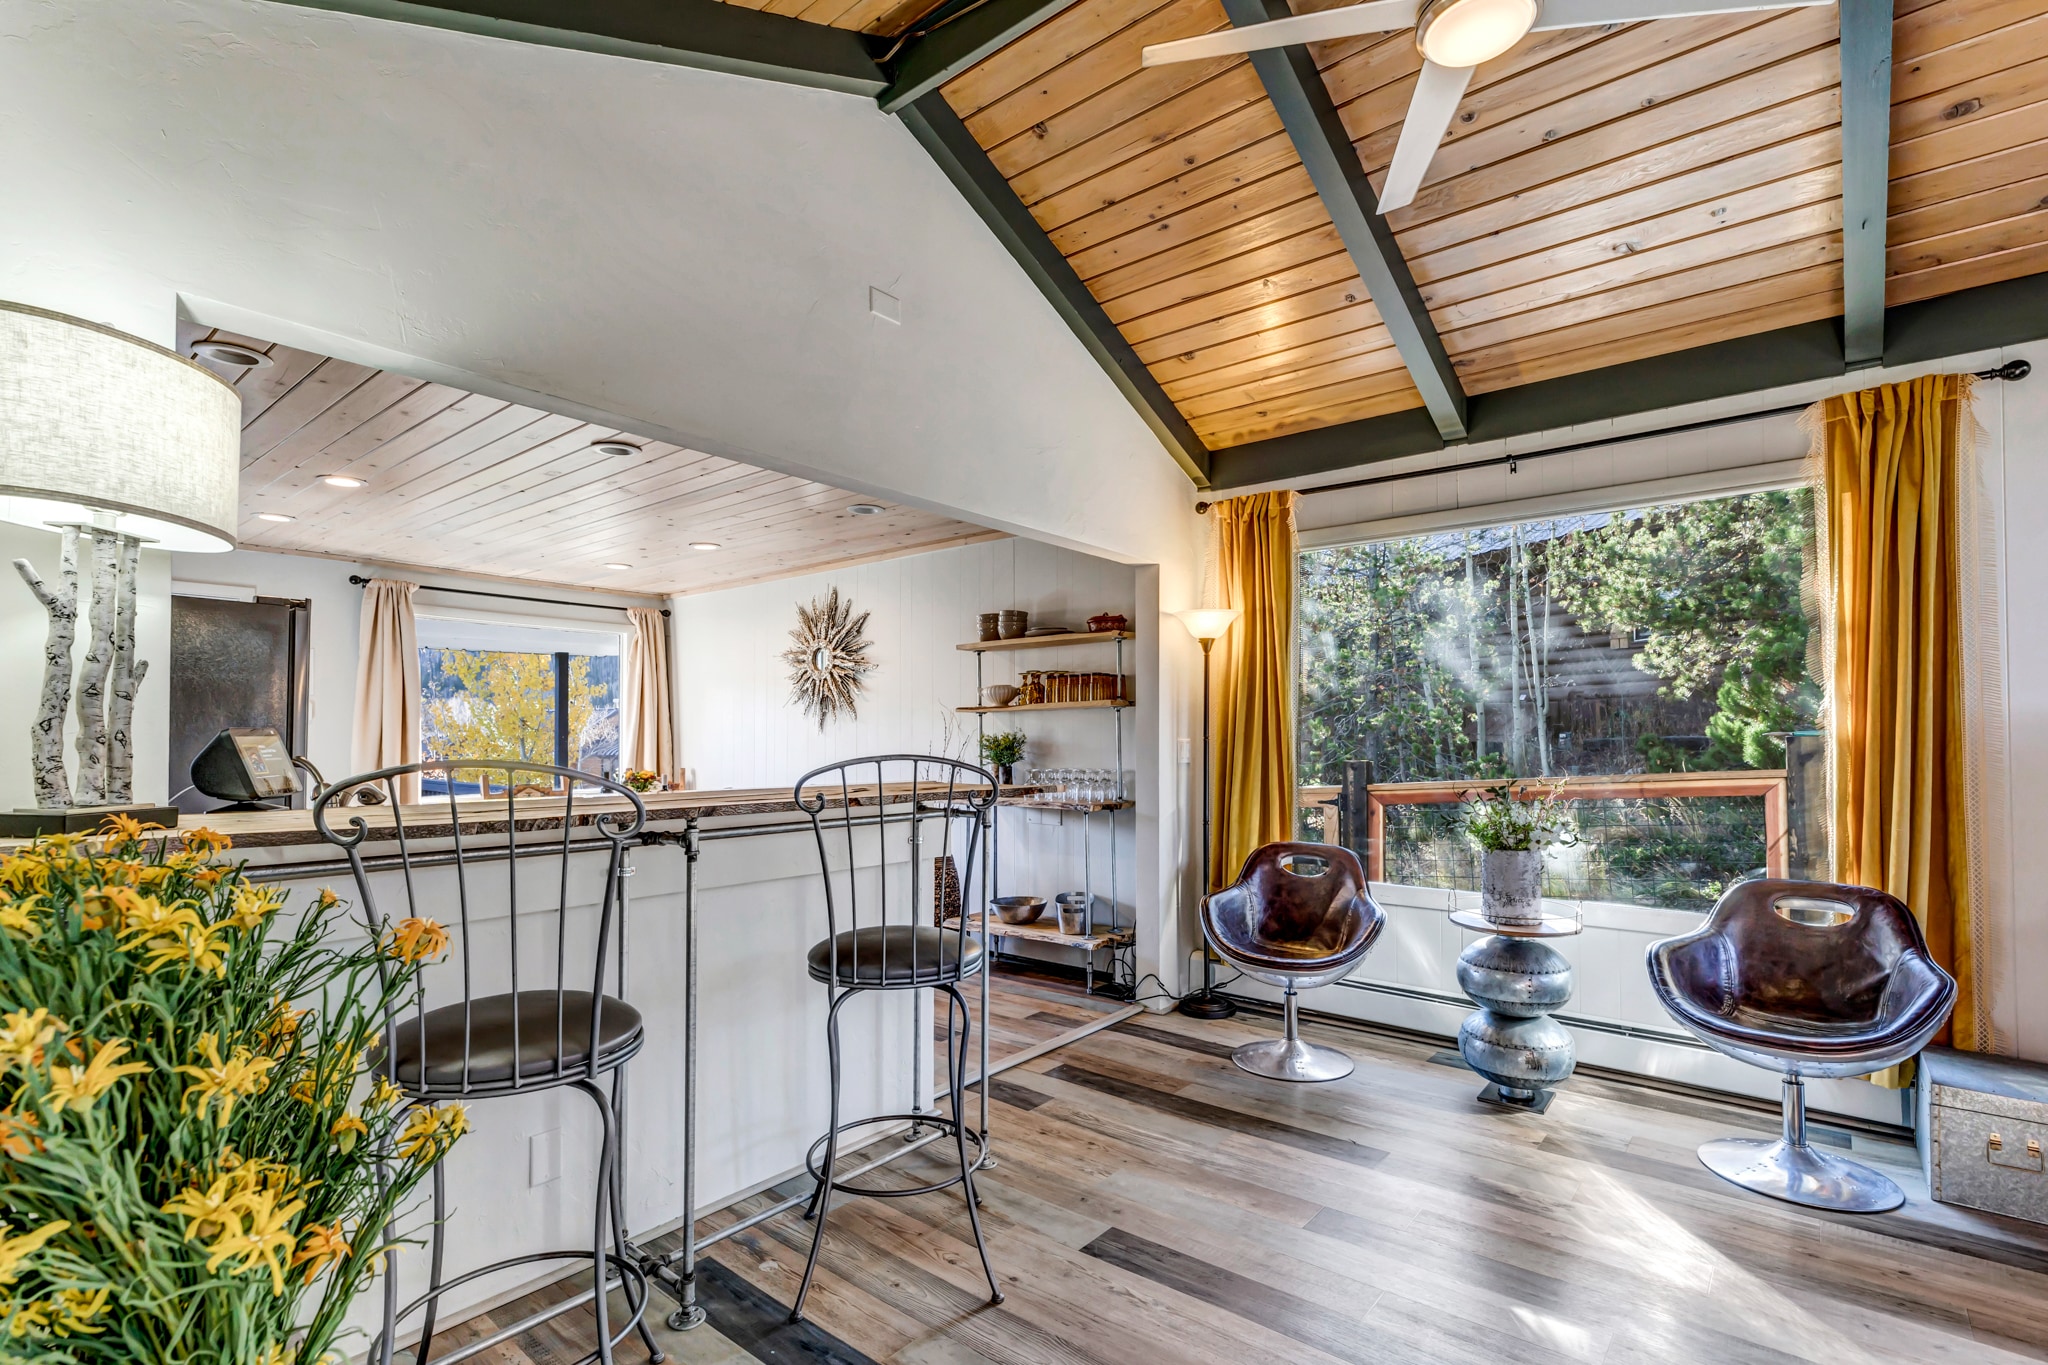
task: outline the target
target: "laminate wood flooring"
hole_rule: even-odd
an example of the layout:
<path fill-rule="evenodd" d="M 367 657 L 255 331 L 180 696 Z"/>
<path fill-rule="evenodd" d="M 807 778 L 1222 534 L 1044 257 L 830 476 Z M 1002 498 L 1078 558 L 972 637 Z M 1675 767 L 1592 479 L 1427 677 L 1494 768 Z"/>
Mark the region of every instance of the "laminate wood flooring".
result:
<path fill-rule="evenodd" d="M 1476 1076 L 1444 1061 L 1441 1045 L 1310 1024 L 1308 1032 L 1356 1057 L 1357 1072 L 1335 1084 L 1296 1088 L 1247 1076 L 1227 1060 L 1231 1046 L 1276 1032 L 1275 1021 L 1254 1015 L 1210 1024 L 1167 1015 L 1134 1018 L 1007 1070 L 991 1087 L 995 1167 L 979 1176 L 985 1227 L 1007 1302 L 990 1308 L 958 1191 L 901 1200 L 835 1200 L 806 1325 L 785 1323 L 812 1235 L 799 1213 L 786 1214 L 714 1246 L 705 1267 L 706 1328 L 656 1334 L 674 1359 L 699 1365 L 794 1361 L 923 1365 L 1238 1365 L 1250 1361 L 1311 1365 L 1648 1365 L 1903 1365 L 2048 1360 L 2048 1229 L 1928 1203 L 1910 1146 L 1836 1130 L 1827 1138 L 1897 1178 L 1912 1198 L 1900 1213 L 1861 1218 L 1816 1213 L 1747 1194 L 1699 1167 L 1692 1148 L 1712 1136 L 1770 1133 L 1775 1119 L 1753 1108 L 1586 1077 L 1574 1078 L 1541 1117 L 1480 1106 Z M 482 1358 L 505 1365 L 574 1360 L 573 1315 Z M 902 1182 L 939 1169 L 935 1147 L 891 1168 Z M 766 1194 L 704 1219 L 707 1232 L 770 1202 Z M 1014 992 L 997 1013 L 1028 1019 Z M 636 1341 L 618 1359 L 646 1358 Z"/>

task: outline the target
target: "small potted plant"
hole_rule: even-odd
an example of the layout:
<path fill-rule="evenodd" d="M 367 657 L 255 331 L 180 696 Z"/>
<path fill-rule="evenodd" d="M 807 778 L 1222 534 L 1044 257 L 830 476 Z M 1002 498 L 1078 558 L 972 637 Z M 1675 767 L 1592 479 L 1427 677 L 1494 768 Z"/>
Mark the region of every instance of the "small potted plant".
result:
<path fill-rule="evenodd" d="M 1573 818 L 1560 799 L 1560 786 L 1554 783 L 1532 799 L 1528 787 L 1506 782 L 1469 794 L 1459 811 L 1460 826 L 1482 851 L 1481 914 L 1488 921 L 1505 926 L 1526 926 L 1542 923 L 1541 888 L 1543 854 L 1548 848 L 1571 846 L 1579 842 Z"/>
<path fill-rule="evenodd" d="M 1023 757 L 1026 739 L 1020 731 L 1010 731 L 984 736 L 981 740 L 981 750 L 984 761 L 994 767 L 999 785 L 1014 785 L 1014 767 Z"/>
<path fill-rule="evenodd" d="M 633 791 L 644 794 L 655 790 L 659 782 L 659 775 L 652 770 L 636 769 L 629 769 L 622 774 L 620 780 Z"/>

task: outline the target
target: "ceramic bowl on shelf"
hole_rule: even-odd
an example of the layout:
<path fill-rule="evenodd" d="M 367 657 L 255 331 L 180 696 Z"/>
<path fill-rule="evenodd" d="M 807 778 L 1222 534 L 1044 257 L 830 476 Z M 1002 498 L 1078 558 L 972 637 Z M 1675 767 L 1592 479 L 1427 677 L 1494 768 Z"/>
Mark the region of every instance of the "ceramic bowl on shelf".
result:
<path fill-rule="evenodd" d="M 1010 706 L 1019 695 L 1019 689 L 1015 686 L 1007 684 L 994 684 L 983 687 L 983 701 L 986 706 L 1005 707 Z"/>
<path fill-rule="evenodd" d="M 1073 633 L 1062 627 L 1056 626 L 1038 626 L 1025 631 L 1025 638 L 1033 638 L 1063 635 Z"/>
<path fill-rule="evenodd" d="M 1015 925 L 1029 924 L 1036 921 L 1043 912 L 1046 903 L 1042 897 L 1021 895 L 993 897 L 991 901 L 1003 923 Z"/>
<path fill-rule="evenodd" d="M 1090 618 L 1087 623 L 1088 631 L 1096 633 L 1122 631 L 1128 628 L 1128 619 L 1121 614 L 1106 613 Z"/>
<path fill-rule="evenodd" d="M 1000 612 L 981 613 L 977 619 L 979 642 L 993 641 L 1001 638 L 1000 629 Z"/>

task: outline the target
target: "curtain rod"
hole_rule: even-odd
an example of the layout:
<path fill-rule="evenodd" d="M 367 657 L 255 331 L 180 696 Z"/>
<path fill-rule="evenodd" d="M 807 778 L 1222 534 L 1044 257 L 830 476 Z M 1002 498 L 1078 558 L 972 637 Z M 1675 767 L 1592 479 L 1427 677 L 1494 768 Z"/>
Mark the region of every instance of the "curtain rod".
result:
<path fill-rule="evenodd" d="M 1548 456 L 1579 452 L 1665 436 L 1676 435 L 1806 411 L 1812 403 L 1803 403 L 1532 451 L 1398 473 L 1295 489 L 1300 495 L 1356 489 L 1506 465 L 1511 473 L 1517 472 L 1519 463 Z M 2021 358 L 1991 370 L 1973 373 L 1976 379 L 2018 381 L 2031 374 L 2031 363 Z M 1207 513 L 1216 503 L 1202 500 L 1194 507 L 1198 515 Z"/>
<path fill-rule="evenodd" d="M 490 591 L 443 587 L 419 584 L 420 589 L 433 592 L 493 598 L 538 604 L 625 611 L 630 609 L 610 604 L 575 601 Z M 373 580 L 359 575 L 350 575 L 348 582 L 360 588 Z M 671 614 L 670 609 L 661 608 L 661 615 L 668 618 Z"/>

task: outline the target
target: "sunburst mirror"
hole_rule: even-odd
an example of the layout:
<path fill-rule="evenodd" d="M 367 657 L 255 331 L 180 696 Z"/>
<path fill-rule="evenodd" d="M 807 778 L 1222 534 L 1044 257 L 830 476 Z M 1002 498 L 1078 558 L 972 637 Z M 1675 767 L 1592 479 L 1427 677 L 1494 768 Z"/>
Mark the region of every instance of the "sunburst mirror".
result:
<path fill-rule="evenodd" d="M 852 607 L 833 587 L 825 597 L 797 607 L 798 626 L 789 633 L 793 644 L 781 655 L 790 668 L 791 700 L 816 720 L 820 731 L 843 711 L 849 718 L 857 715 L 856 701 L 864 688 L 864 677 L 876 667 L 866 653 L 871 643 L 864 634 L 870 613 L 854 614 Z"/>

